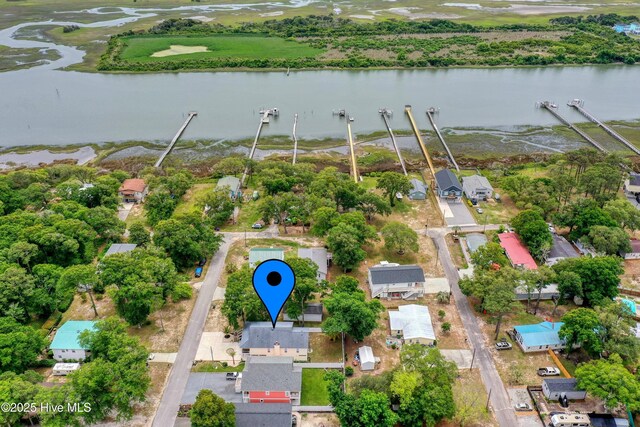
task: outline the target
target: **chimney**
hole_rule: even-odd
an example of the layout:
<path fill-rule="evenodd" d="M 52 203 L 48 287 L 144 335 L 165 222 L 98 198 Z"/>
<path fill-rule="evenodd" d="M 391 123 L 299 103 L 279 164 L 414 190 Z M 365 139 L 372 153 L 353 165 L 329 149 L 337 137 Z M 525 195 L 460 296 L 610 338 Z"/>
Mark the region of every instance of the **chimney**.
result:
<path fill-rule="evenodd" d="M 280 355 L 280 351 L 281 349 L 280 344 L 277 340 L 274 344 L 274 355 Z"/>

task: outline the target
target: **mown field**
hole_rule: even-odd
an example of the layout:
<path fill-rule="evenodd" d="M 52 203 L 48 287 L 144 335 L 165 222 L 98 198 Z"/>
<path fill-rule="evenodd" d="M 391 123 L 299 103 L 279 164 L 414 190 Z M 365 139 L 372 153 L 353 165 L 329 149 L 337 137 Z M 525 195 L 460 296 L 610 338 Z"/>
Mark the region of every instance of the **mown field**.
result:
<path fill-rule="evenodd" d="M 212 35 L 210 36 L 168 36 L 146 37 L 128 37 L 124 38 L 125 47 L 121 55 L 122 59 L 129 61 L 170 61 L 207 58 L 226 58 L 230 57 L 239 58 L 294 58 L 315 57 L 325 51 L 305 44 L 280 38 L 257 35 Z M 203 46 L 207 48 L 206 52 L 189 53 L 160 57 L 152 57 L 154 53 L 169 49 L 171 45 L 186 46 Z"/>

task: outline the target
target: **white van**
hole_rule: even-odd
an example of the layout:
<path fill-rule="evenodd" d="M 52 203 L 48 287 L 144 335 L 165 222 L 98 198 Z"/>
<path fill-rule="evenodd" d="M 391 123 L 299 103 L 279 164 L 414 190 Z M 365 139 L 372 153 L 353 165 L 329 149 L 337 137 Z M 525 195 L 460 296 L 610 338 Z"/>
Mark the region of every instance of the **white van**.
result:
<path fill-rule="evenodd" d="M 556 414 L 551 417 L 551 425 L 554 427 L 590 427 L 591 425 L 589 416 L 584 414 Z"/>

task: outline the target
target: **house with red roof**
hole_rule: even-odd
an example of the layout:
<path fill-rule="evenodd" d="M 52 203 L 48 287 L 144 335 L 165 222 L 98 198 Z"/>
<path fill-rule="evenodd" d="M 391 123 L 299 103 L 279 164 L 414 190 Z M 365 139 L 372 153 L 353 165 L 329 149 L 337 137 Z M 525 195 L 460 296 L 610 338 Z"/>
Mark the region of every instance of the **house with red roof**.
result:
<path fill-rule="evenodd" d="M 130 202 L 138 203 L 142 202 L 146 196 L 148 192 L 148 186 L 143 179 L 126 179 L 121 185 L 119 189 L 119 195 L 124 203 L 132 203 Z"/>
<path fill-rule="evenodd" d="M 527 248 L 522 242 L 515 232 L 511 232 L 507 233 L 502 233 L 497 235 L 504 250 L 513 267 L 518 268 L 533 270 L 538 268 L 533 258 Z"/>

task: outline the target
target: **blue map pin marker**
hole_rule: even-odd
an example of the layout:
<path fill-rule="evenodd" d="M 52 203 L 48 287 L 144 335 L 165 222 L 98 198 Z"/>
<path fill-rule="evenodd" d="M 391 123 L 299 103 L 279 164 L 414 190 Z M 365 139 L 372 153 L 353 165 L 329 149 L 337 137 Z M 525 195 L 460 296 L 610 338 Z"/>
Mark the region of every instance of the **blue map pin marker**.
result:
<path fill-rule="evenodd" d="M 271 259 L 263 262 L 254 270 L 253 277 L 253 285 L 254 289 L 269 313 L 273 327 L 275 327 L 279 315 L 285 303 L 292 293 L 295 285 L 295 276 L 291 267 L 283 261 L 275 259 Z"/>

